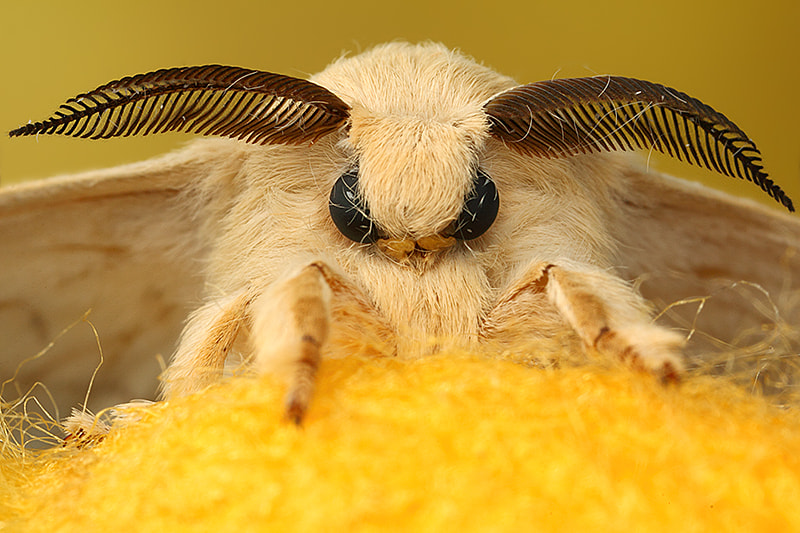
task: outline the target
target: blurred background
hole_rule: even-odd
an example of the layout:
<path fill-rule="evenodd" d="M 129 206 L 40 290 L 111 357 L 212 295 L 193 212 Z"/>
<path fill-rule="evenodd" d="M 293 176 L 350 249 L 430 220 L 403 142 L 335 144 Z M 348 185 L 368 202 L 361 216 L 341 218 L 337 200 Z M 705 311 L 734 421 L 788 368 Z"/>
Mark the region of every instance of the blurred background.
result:
<path fill-rule="evenodd" d="M 3 0 L 0 41 L 4 80 L 0 87 L 0 184 L 141 160 L 184 144 L 189 137 L 178 134 L 98 141 L 51 137 L 9 139 L 5 132 L 27 122 L 45 119 L 67 98 L 117 78 L 165 67 L 211 63 L 222 63 L 272 71 L 302 77 L 318 71 L 346 51 L 352 54 L 389 40 L 440 41 L 523 83 L 556 77 L 614 74 L 641 78 L 672 86 L 708 103 L 738 124 L 760 146 L 768 173 L 800 204 L 800 99 L 798 95 L 800 43 L 800 3 L 793 0 L 748 2 L 742 0 L 596 1 L 549 2 L 525 1 L 487 2 L 416 0 L 397 2 L 308 0 L 296 2 L 138 0 L 124 3 L 90 0 L 74 3 L 55 1 L 18 2 Z M 773 204 L 756 187 L 657 157 L 650 163 L 662 170 Z"/>

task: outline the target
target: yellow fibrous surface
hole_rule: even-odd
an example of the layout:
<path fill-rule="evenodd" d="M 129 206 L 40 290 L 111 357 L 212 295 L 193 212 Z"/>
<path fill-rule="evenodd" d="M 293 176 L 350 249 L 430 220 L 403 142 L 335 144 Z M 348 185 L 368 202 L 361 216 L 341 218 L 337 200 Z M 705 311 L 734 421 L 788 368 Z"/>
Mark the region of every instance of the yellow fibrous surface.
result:
<path fill-rule="evenodd" d="M 800 417 L 794 408 L 780 408 L 723 380 L 697 375 L 676 386 L 664 386 L 648 375 L 625 369 L 582 365 L 547 370 L 472 353 L 449 352 L 414 360 L 351 357 L 324 361 L 314 401 L 302 428 L 282 419 L 282 385 L 271 378 L 233 378 L 188 397 L 135 409 L 127 422 L 116 425 L 103 442 L 86 448 L 66 447 L 42 452 L 20 451 L 7 444 L 0 473 L 0 524 L 8 531 L 424 531 L 800 531 Z"/>

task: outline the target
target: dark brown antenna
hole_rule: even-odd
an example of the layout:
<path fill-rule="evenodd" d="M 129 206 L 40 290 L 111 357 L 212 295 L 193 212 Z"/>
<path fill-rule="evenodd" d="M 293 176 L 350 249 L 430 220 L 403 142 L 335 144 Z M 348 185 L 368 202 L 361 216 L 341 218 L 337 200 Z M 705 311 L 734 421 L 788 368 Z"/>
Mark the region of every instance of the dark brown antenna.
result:
<path fill-rule="evenodd" d="M 349 106 L 328 90 L 310 81 L 267 72 L 219 65 L 165 69 L 120 79 L 70 99 L 49 119 L 23 126 L 10 132 L 10 136 L 42 134 L 57 134 L 96 139 L 171 131 L 176 131 L 228 137 L 259 144 L 275 143 L 296 144 L 313 141 L 336 130 L 344 124 L 349 116 Z"/>
<path fill-rule="evenodd" d="M 707 105 L 681 92 L 655 83 L 623 77 L 601 76 L 585 78 L 558 79 L 519 86 L 499 94 L 487 102 L 484 108 L 489 118 L 491 133 L 505 142 L 508 147 L 526 154 L 542 157 L 560 157 L 604 150 L 654 149 L 678 159 L 702 166 L 728 176 L 742 178 L 755 184 L 790 211 L 795 211 L 791 199 L 768 177 L 761 164 L 761 154 L 752 141 L 734 123 Z"/>

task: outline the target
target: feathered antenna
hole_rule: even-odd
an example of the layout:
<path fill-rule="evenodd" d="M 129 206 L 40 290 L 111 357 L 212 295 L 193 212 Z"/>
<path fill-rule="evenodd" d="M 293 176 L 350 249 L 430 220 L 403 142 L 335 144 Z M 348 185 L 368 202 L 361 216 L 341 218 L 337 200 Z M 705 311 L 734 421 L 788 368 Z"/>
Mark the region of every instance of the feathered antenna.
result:
<path fill-rule="evenodd" d="M 47 120 L 28 124 L 10 132 L 10 137 L 37 134 L 57 134 L 96 139 L 171 131 L 176 131 L 228 137 L 259 144 L 275 143 L 296 144 L 313 141 L 336 130 L 344 124 L 349 116 L 349 106 L 327 89 L 309 81 L 272 73 L 222 65 L 207 65 L 165 69 L 120 79 L 69 99 Z"/>
<path fill-rule="evenodd" d="M 768 177 L 761 164 L 761 154 L 753 142 L 730 120 L 707 105 L 679 91 L 655 83 L 623 77 L 601 76 L 597 77 L 550 80 L 516 87 L 493 97 L 483 107 L 489 118 L 491 133 L 519 152 L 542 157 L 561 157 L 589 152 L 652 148 L 669 155 L 732 177 L 744 179 L 755 184 L 790 211 L 794 211 L 792 200 Z"/>

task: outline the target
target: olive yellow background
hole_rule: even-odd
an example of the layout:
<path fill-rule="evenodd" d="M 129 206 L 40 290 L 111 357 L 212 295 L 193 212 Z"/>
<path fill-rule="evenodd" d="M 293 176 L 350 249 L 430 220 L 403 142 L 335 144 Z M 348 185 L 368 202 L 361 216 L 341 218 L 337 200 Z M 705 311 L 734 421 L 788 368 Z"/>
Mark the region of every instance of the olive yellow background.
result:
<path fill-rule="evenodd" d="M 800 3 L 791 0 L 750 2 L 741 0 L 599 1 L 539 2 L 535 0 L 495 2 L 407 0 L 393 2 L 313 0 L 293 1 L 197 0 L 190 1 L 144 0 L 124 3 L 90 0 L 80 2 L 0 0 L 0 49 L 3 77 L 0 87 L 0 132 L 47 117 L 67 98 L 116 78 L 165 67 L 209 63 L 230 64 L 300 76 L 316 72 L 344 52 L 354 53 L 386 40 L 436 40 L 459 49 L 522 83 L 557 77 L 615 74 L 642 78 L 673 86 L 712 105 L 742 127 L 762 150 L 767 171 L 796 201 L 800 200 L 800 103 L 798 96 L 800 41 Z M 49 137 L 10 139 L 4 134 L 0 137 L 0 182 L 6 183 L 138 160 L 167 151 L 187 141 L 187 136 L 177 134 L 101 141 Z M 711 183 L 741 195 L 762 197 L 755 187 L 657 157 L 653 164 L 671 173 Z"/>

